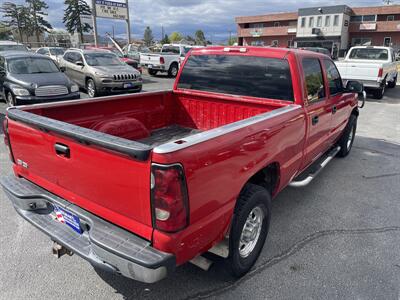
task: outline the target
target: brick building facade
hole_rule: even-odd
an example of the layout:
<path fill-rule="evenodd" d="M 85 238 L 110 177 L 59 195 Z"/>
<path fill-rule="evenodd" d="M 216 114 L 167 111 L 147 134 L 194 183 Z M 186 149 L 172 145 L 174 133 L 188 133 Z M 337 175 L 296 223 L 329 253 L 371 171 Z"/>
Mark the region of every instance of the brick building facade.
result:
<path fill-rule="evenodd" d="M 323 47 L 333 51 L 336 47 L 342 54 L 350 47 L 356 45 L 389 45 L 400 50 L 400 5 L 391 5 L 375 7 L 361 7 L 351 8 L 345 4 L 336 6 L 316 7 L 300 9 L 296 12 L 271 14 L 255 16 L 236 17 L 238 41 L 239 45 L 277 46 L 282 47 Z"/>

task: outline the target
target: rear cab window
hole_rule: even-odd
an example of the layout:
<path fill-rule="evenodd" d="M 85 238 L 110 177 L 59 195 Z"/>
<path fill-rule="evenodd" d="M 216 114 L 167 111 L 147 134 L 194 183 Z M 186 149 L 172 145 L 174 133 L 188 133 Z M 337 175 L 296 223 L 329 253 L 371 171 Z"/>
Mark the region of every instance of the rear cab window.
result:
<path fill-rule="evenodd" d="M 281 100 L 294 101 L 291 75 L 288 61 L 285 59 L 235 55 L 211 55 L 191 55 L 188 59 L 183 69 L 177 85 L 178 89 L 186 89 L 234 95 L 273 99 Z"/>
<path fill-rule="evenodd" d="M 371 60 L 388 60 L 389 56 L 388 51 L 387 49 L 369 48 L 354 48 L 350 53 L 349 57 L 350 59 Z"/>

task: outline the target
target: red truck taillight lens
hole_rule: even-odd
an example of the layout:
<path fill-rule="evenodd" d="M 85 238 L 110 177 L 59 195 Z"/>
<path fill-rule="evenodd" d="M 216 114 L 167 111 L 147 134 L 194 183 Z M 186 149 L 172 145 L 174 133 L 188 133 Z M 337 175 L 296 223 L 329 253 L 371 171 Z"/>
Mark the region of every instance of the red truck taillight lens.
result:
<path fill-rule="evenodd" d="M 379 68 L 378 77 L 382 77 L 383 75 L 383 68 Z"/>
<path fill-rule="evenodd" d="M 165 62 L 164 58 L 162 57 L 160 57 L 160 64 L 164 64 Z"/>
<path fill-rule="evenodd" d="M 189 217 L 188 198 L 186 184 L 182 166 L 178 164 L 170 165 L 164 165 L 152 164 L 151 185 L 152 206 L 153 212 L 153 221 L 155 228 L 167 232 L 176 232 L 184 228 L 188 225 Z"/>

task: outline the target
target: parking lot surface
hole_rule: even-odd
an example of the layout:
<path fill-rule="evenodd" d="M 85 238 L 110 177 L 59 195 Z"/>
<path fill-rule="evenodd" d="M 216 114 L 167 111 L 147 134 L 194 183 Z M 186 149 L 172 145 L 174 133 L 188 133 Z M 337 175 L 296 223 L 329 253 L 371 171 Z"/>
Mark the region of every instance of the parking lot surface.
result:
<path fill-rule="evenodd" d="M 264 249 L 253 270 L 240 280 L 235 280 L 223 269 L 223 260 L 216 260 L 214 265 L 207 273 L 190 264 L 179 267 L 176 272 L 161 282 L 151 285 L 144 284 L 96 270 L 77 256 L 65 256 L 58 260 L 51 255 L 51 240 L 19 217 L 2 191 L 0 193 L 0 298 L 5 299 L 89 298 L 104 299 L 199 299 L 204 298 L 245 299 L 298 299 L 302 298 L 319 299 L 399 299 L 400 295 L 400 144 L 400 86 L 395 89 L 389 89 L 382 100 L 369 99 L 360 114 L 357 134 L 352 152 L 346 159 L 334 159 L 308 187 L 298 189 L 286 188 L 273 202 L 271 226 Z M 144 90 L 158 90 L 161 84 L 171 88 L 173 80 L 161 77 L 145 79 L 153 82 L 144 85 Z M 11 174 L 10 164 L 5 146 L 0 144 L 0 168 L 2 176 Z"/>

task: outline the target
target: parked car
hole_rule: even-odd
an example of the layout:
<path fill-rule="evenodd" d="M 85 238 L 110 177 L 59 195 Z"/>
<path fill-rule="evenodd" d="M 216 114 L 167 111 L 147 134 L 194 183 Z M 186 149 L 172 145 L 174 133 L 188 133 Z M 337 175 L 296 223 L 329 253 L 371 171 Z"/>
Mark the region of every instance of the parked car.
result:
<path fill-rule="evenodd" d="M 29 49 L 25 46 L 22 44 L 12 41 L 0 41 L 0 52 L 3 51 L 29 51 Z"/>
<path fill-rule="evenodd" d="M 363 83 L 366 90 L 368 90 L 372 92 L 375 98 L 380 99 L 383 97 L 385 90 L 387 84 L 389 88 L 395 88 L 397 81 L 397 65 L 395 55 L 395 53 L 392 48 L 388 47 L 366 46 L 357 46 L 350 49 L 343 61 L 337 61 L 336 64 L 344 81 L 351 80 L 357 80 Z"/>
<path fill-rule="evenodd" d="M 89 97 L 95 97 L 101 94 L 107 94 L 117 92 L 139 92 L 142 88 L 142 80 L 141 73 L 134 68 L 122 62 L 115 54 L 108 51 L 96 50 L 91 50 L 71 49 L 66 51 L 60 64 L 62 69 L 66 73 L 68 77 L 81 87 L 86 89 Z"/>
<path fill-rule="evenodd" d="M 149 48 L 145 47 L 146 46 L 131 44 L 129 44 L 125 46 L 124 45 L 123 50 L 125 55 L 127 55 L 127 57 L 136 61 L 139 63 L 140 61 L 140 54 L 150 53 L 150 52 Z"/>
<path fill-rule="evenodd" d="M 148 53 L 140 55 L 140 64 L 144 67 L 148 68 L 148 73 L 153 76 L 160 72 L 164 73 L 167 72 L 170 77 L 176 77 L 178 73 L 180 65 L 188 51 L 193 47 L 188 45 L 172 44 L 166 44 L 162 46 L 161 53 Z"/>
<path fill-rule="evenodd" d="M 45 56 L 28 52 L 8 51 L 0 52 L 0 95 L 6 101 L 9 106 L 48 102 L 76 99 L 80 98 L 78 86 L 72 82 L 66 75 L 62 73 L 53 60 Z"/>
<path fill-rule="evenodd" d="M 54 61 L 55 61 L 57 65 L 59 64 L 60 60 L 64 54 L 65 53 L 65 49 L 60 47 L 43 47 L 36 50 L 36 53 L 49 56 Z"/>
<path fill-rule="evenodd" d="M 242 276 L 253 266 L 262 249 L 268 232 L 271 215 L 271 200 L 287 186 L 300 187 L 309 183 L 334 156 L 345 157 L 351 150 L 355 136 L 359 112 L 356 92 L 362 92 L 362 84 L 350 81 L 344 88 L 338 71 L 330 58 L 321 54 L 293 49 L 253 47 L 212 47 L 191 52 L 174 84 L 174 90 L 112 97 L 53 105 L 9 109 L 4 125 L 5 141 L 9 147 L 15 176 L 3 177 L 1 184 L 19 214 L 55 241 L 53 250 L 56 255 L 74 252 L 99 268 L 151 284 L 165 277 L 178 266 L 189 261 L 205 268 L 211 262 L 201 255 L 208 251 L 227 259 L 227 265 L 235 276 Z"/>
<path fill-rule="evenodd" d="M 328 49 L 320 47 L 304 47 L 299 49 L 304 50 L 311 51 L 324 54 L 332 58 L 331 53 Z"/>
<path fill-rule="evenodd" d="M 131 59 L 122 53 L 117 49 L 112 47 L 93 47 L 91 46 L 84 49 L 97 50 L 106 50 L 111 52 L 117 55 L 121 61 L 125 63 L 134 68 L 140 72 L 142 72 L 142 70 L 140 64 L 139 65 L 138 61 Z"/>

